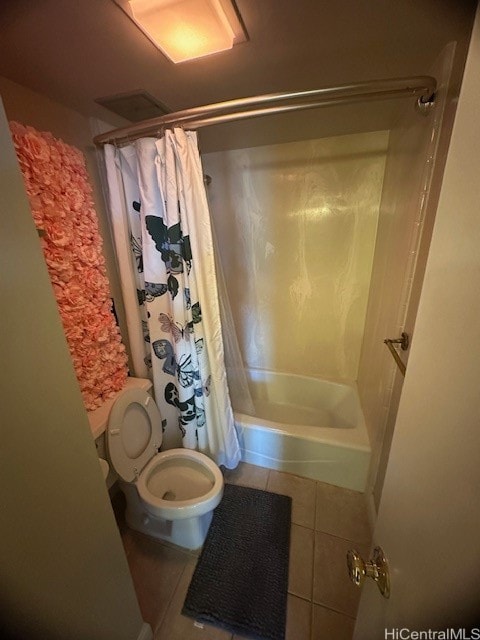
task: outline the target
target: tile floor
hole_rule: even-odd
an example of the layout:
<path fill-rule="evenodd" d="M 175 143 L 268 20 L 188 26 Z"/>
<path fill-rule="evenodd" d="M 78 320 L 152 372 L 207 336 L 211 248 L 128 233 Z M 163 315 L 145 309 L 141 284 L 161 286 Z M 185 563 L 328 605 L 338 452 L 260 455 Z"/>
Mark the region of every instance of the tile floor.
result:
<path fill-rule="evenodd" d="M 236 470 L 224 472 L 226 482 L 282 493 L 292 497 L 292 518 L 286 640 L 351 640 L 360 592 L 347 578 L 345 556 L 349 548 L 355 547 L 364 557 L 368 557 L 370 534 L 363 494 L 292 475 L 241 463 Z M 155 640 L 243 640 L 239 636 L 208 626 L 200 629 L 191 619 L 181 615 L 181 609 L 196 564 L 196 554 L 182 551 L 127 529 L 122 517 L 124 505 L 121 494 L 117 494 L 113 502 L 124 546 L 144 620 L 151 624 Z"/>

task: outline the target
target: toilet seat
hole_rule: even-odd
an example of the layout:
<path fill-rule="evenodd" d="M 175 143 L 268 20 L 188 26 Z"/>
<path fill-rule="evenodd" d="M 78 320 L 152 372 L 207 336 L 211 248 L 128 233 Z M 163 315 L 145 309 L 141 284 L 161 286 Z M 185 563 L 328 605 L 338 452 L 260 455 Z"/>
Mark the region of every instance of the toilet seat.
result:
<path fill-rule="evenodd" d="M 107 442 L 109 457 L 118 475 L 126 482 L 132 482 L 137 479 L 152 457 L 157 454 L 163 438 L 160 413 L 153 399 L 144 389 L 127 389 L 119 396 L 111 409 L 107 431 Z"/>
<path fill-rule="evenodd" d="M 168 450 L 157 455 L 147 464 L 137 482 L 137 489 L 140 497 L 149 512 L 167 520 L 177 520 L 200 516 L 214 509 L 219 503 L 223 495 L 223 476 L 218 466 L 203 453 L 193 450 L 183 448 Z M 188 499 L 163 498 L 163 492 L 168 493 L 171 486 L 173 494 L 180 483 L 182 489 L 189 483 L 187 490 L 193 490 L 191 485 L 195 474 L 203 475 L 203 480 L 208 479 L 209 487 L 204 491 L 200 491 L 200 495 L 194 495 Z M 165 483 L 157 482 L 158 476 L 164 470 L 171 470 L 171 475 Z M 189 466 L 191 473 L 188 477 L 181 477 L 182 464 Z"/>

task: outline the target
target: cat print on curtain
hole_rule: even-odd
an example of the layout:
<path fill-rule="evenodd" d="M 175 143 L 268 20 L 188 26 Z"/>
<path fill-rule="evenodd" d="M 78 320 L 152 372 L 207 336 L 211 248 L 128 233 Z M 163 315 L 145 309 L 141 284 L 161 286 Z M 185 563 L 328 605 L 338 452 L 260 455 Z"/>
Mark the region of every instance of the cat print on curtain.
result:
<path fill-rule="evenodd" d="M 201 309 L 197 294 L 195 274 L 184 202 L 182 178 L 178 172 L 172 150 L 161 140 L 153 148 L 138 141 L 137 154 L 141 157 L 154 151 L 155 161 L 152 165 L 156 181 L 144 180 L 142 174 L 144 163 L 139 161 L 139 202 L 138 207 L 142 230 L 142 258 L 145 281 L 144 297 L 148 320 L 152 357 L 162 366 L 153 366 L 157 402 L 163 405 L 164 428 L 171 431 L 172 427 L 180 430 L 183 446 L 196 449 L 200 443 L 206 439 L 200 434 L 205 425 L 204 396 L 210 393 L 210 376 L 208 362 L 203 356 L 205 337 L 203 331 Z M 158 144 L 162 147 L 158 154 Z"/>
<path fill-rule="evenodd" d="M 146 231 L 152 240 L 164 266 L 164 282 L 145 282 L 144 295 L 150 321 L 158 324 L 164 337 L 154 340 L 151 345 L 154 356 L 163 361 L 162 370 L 165 375 L 164 400 L 169 404 L 177 408 L 179 412 L 178 426 L 184 439 L 191 441 L 197 438 L 196 429 L 205 426 L 205 415 L 203 395 L 209 393 L 209 378 L 202 382 L 199 365 L 199 359 L 202 355 L 204 340 L 201 334 L 201 310 L 198 300 L 192 303 L 189 282 L 189 277 L 192 267 L 192 259 L 189 236 L 183 234 L 179 221 L 168 227 L 161 216 L 145 215 L 144 220 Z M 180 215 L 180 201 L 176 203 Z M 178 322 L 179 316 L 185 322 Z"/>
<path fill-rule="evenodd" d="M 143 339 L 145 343 L 145 353 L 144 362 L 148 370 L 151 371 L 150 338 L 148 323 L 148 317 L 145 302 L 146 298 L 143 260 L 141 224 L 140 217 L 140 203 L 136 200 L 131 200 L 131 209 L 129 217 L 130 227 L 129 231 L 130 239 L 130 245 L 133 258 L 137 298 L 142 326 Z"/>
<path fill-rule="evenodd" d="M 109 198 L 119 261 L 126 312 L 131 321 L 128 326 L 132 355 L 135 347 L 137 370 L 144 368 L 144 348 L 148 347 L 151 364 L 150 372 L 156 400 L 162 415 L 164 432 L 162 447 L 169 449 L 180 446 L 201 451 L 228 468 L 235 468 L 240 458 L 240 451 L 228 389 L 226 376 L 211 227 L 196 134 L 176 129 L 166 131 L 160 139 L 144 138 L 119 149 L 106 145 L 105 154 L 109 187 Z"/>
<path fill-rule="evenodd" d="M 137 342 L 138 355 L 143 361 L 149 376 L 151 379 L 151 354 L 147 312 L 145 304 L 145 289 L 144 266 L 142 243 L 142 225 L 140 217 L 140 196 L 138 184 L 136 177 L 137 165 L 135 156 L 126 149 L 116 161 L 117 165 L 124 177 L 122 187 L 126 208 L 126 225 L 125 232 L 127 236 L 131 252 L 129 259 L 135 290 L 135 302 L 138 306 L 138 312 L 142 331 L 143 343 Z M 133 341 L 130 336 L 131 349 Z M 127 307 L 128 302 L 124 301 Z"/>

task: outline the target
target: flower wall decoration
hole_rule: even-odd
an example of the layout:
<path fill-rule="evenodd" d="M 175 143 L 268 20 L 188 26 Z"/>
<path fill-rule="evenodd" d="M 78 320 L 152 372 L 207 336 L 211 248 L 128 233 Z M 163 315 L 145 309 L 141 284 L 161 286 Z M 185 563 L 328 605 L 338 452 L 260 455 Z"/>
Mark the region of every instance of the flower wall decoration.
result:
<path fill-rule="evenodd" d="M 42 242 L 45 257 L 78 381 L 87 410 L 94 410 L 125 386 L 127 375 L 127 360 L 124 346 L 113 313 L 100 233 L 84 158 L 79 150 L 48 133 L 11 122 L 10 129 L 24 180 L 35 224 L 46 232 Z"/>

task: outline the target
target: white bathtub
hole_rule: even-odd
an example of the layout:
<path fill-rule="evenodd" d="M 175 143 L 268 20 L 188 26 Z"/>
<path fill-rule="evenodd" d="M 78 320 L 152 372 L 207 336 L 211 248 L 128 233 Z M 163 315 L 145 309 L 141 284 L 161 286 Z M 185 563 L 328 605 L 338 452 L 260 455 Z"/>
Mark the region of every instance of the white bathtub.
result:
<path fill-rule="evenodd" d="M 252 464 L 287 472 L 354 490 L 364 491 L 366 483 L 371 451 L 364 420 L 355 386 L 350 384 L 337 383 L 310 377 L 251 369 L 248 374 L 256 415 L 235 414 L 235 421 L 242 451 L 242 460 Z"/>

